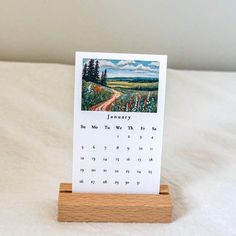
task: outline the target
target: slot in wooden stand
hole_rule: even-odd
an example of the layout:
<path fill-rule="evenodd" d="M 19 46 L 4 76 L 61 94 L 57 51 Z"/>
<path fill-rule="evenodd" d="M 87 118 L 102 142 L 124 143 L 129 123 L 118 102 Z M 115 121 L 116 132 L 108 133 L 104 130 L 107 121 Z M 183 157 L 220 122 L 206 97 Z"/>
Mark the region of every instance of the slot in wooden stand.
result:
<path fill-rule="evenodd" d="M 169 191 L 168 185 L 161 185 L 159 195 L 151 194 L 105 194 L 83 193 L 72 193 L 72 185 L 69 183 L 61 183 L 60 187 L 58 203 L 58 221 L 65 222 L 129 222 L 152 223 L 156 222 L 167 223 L 172 221 L 172 203 Z"/>

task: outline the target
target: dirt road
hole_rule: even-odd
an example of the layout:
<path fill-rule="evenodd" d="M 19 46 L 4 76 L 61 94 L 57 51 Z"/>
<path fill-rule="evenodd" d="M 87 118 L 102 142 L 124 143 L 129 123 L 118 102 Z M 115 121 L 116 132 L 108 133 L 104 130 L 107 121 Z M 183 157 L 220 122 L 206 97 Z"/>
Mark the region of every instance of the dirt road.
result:
<path fill-rule="evenodd" d="M 109 111 L 113 102 L 121 95 L 121 93 L 115 90 L 112 90 L 114 94 L 113 95 L 111 98 L 105 101 L 91 107 L 90 110 L 95 111 Z"/>

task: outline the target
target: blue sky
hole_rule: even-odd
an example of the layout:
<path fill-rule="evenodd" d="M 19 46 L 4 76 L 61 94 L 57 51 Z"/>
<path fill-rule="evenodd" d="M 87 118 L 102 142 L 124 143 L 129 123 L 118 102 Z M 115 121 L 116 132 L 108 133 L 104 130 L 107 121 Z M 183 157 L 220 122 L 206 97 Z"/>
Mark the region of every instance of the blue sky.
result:
<path fill-rule="evenodd" d="M 130 60 L 118 60 L 98 59 L 93 59 L 99 61 L 100 69 L 100 73 L 107 68 L 107 72 L 108 78 L 117 77 L 141 77 L 158 78 L 159 76 L 159 62 L 155 61 L 150 61 Z M 87 63 L 90 59 L 83 59 L 83 64 Z"/>

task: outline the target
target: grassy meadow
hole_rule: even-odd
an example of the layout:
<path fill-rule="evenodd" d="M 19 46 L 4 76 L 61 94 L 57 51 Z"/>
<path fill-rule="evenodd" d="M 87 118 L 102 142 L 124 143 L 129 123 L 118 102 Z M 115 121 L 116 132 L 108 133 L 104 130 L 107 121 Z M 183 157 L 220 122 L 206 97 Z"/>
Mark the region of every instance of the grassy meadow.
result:
<path fill-rule="evenodd" d="M 82 98 L 82 110 L 91 110 L 91 107 L 98 104 L 106 101 L 113 96 L 115 90 L 120 92 L 120 96 L 109 106 L 110 111 L 135 112 L 157 112 L 158 83 L 158 79 L 152 78 L 110 78 L 107 81 L 106 87 L 95 83 L 83 81 Z"/>

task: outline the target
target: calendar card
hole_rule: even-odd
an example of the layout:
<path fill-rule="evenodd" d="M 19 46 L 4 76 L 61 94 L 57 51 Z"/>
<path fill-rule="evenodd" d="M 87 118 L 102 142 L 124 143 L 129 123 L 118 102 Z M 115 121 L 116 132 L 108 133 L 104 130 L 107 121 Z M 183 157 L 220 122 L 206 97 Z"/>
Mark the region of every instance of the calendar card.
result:
<path fill-rule="evenodd" d="M 145 194 L 158 194 L 160 187 L 160 177 L 164 110 L 167 56 L 161 55 L 122 54 L 110 53 L 98 53 L 76 52 L 75 84 L 74 117 L 73 171 L 73 181 L 72 188 L 73 192 L 100 193 Z"/>

